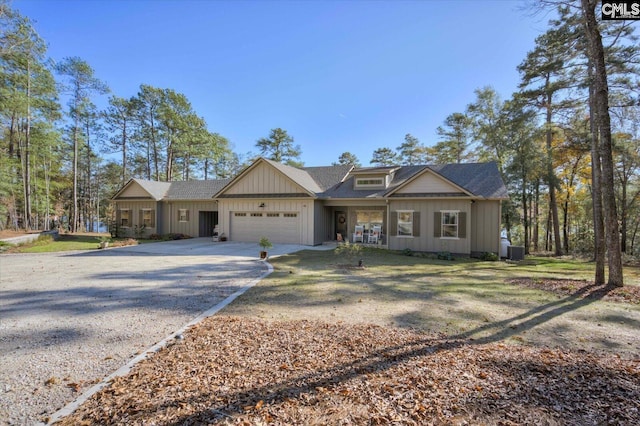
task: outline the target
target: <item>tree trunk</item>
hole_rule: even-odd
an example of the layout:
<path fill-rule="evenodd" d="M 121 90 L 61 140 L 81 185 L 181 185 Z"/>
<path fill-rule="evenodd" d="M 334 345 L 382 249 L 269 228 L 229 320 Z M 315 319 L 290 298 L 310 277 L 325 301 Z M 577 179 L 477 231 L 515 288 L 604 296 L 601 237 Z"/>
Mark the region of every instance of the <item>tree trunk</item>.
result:
<path fill-rule="evenodd" d="M 27 61 L 27 107 L 24 150 L 22 153 L 22 158 L 24 162 L 24 173 L 23 177 L 24 193 L 24 212 L 25 216 L 24 221 L 24 226 L 26 230 L 30 230 L 32 228 L 31 217 L 31 181 L 30 158 L 30 135 L 31 119 L 30 115 L 31 111 L 30 101 L 31 95 L 31 88 L 30 61 Z"/>
<path fill-rule="evenodd" d="M 533 235 L 534 251 L 538 252 L 539 250 L 539 192 L 540 180 L 536 178 L 535 190 L 534 217 L 533 215 L 534 224 Z"/>
<path fill-rule="evenodd" d="M 601 168 L 599 152 L 599 145 L 597 131 L 597 127 L 595 123 L 595 112 L 593 86 L 593 65 L 590 59 L 588 64 L 589 92 L 589 111 L 590 121 L 591 147 L 592 191 L 593 214 L 594 228 L 594 260 L 596 265 L 595 276 L 595 285 L 601 285 L 605 283 L 605 264 L 606 258 L 604 234 L 604 228 L 601 187 Z"/>
<path fill-rule="evenodd" d="M 621 190 L 622 192 L 620 204 L 621 205 L 620 220 L 620 227 L 621 243 L 620 245 L 622 253 L 626 253 L 627 249 L 627 182 L 623 182 L 621 186 Z"/>
<path fill-rule="evenodd" d="M 70 216 L 69 224 L 69 228 L 70 232 L 76 232 L 79 215 L 78 214 L 78 143 L 78 120 L 76 117 L 73 132 L 73 164 L 72 168 L 73 178 L 73 198 L 72 213 Z"/>
<path fill-rule="evenodd" d="M 552 120 L 552 110 L 551 106 L 552 98 L 551 91 L 547 88 L 546 122 L 546 137 L 547 159 L 547 181 L 549 189 L 551 216 L 552 214 L 554 245 L 555 250 L 554 252 L 556 256 L 562 256 L 562 250 L 560 236 L 559 218 L 555 187 L 556 187 L 556 177 L 553 168 L 552 130 L 551 128 Z M 547 75 L 547 87 L 551 84 Z"/>
<path fill-rule="evenodd" d="M 601 178 L 605 225 L 605 236 L 608 252 L 608 259 L 609 273 L 608 286 L 623 286 L 623 272 L 618 223 L 618 217 L 615 197 L 614 180 L 614 167 L 612 151 L 611 125 L 609 112 L 607 75 L 603 45 L 595 14 L 595 9 L 598 3 L 596 0 L 581 0 L 585 26 L 589 49 L 589 55 L 594 66 L 594 79 L 591 83 L 594 87 L 594 100 L 596 123 L 600 137 L 600 156 L 602 171 Z"/>
<path fill-rule="evenodd" d="M 529 227 L 527 199 L 526 186 L 526 180 L 523 173 L 522 184 L 522 195 L 521 193 L 522 201 L 523 218 L 524 232 L 524 246 L 525 254 L 529 254 Z"/>

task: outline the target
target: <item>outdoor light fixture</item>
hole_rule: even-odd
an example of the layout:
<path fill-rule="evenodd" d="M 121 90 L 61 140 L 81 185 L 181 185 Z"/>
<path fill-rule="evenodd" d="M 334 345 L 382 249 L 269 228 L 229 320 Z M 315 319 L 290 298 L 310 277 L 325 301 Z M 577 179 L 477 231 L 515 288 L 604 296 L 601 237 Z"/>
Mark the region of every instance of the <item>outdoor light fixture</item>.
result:
<path fill-rule="evenodd" d="M 265 207 L 265 203 L 263 202 L 259 204 L 260 209 L 261 208 L 264 208 Z"/>

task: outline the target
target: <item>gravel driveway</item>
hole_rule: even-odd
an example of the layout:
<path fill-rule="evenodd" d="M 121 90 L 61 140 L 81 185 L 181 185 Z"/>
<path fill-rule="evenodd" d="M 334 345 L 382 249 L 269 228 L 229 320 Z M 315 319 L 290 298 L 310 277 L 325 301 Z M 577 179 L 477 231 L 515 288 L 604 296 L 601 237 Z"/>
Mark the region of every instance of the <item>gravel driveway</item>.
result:
<path fill-rule="evenodd" d="M 4 255 L 0 256 L 0 424 L 33 424 L 41 421 L 76 398 L 85 390 L 125 364 L 138 354 L 179 329 L 197 316 L 263 275 L 267 269 L 265 264 L 257 260 L 259 248 L 254 244 L 232 243 L 214 244 L 208 239 L 194 239 L 86 252 Z M 276 246 L 270 255 L 300 250 L 300 246 Z"/>

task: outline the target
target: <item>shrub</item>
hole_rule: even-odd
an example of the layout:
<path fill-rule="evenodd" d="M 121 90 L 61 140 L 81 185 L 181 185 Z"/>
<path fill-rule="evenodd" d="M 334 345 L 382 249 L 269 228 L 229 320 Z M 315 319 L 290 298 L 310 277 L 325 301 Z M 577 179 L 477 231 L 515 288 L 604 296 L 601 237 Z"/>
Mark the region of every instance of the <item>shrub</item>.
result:
<path fill-rule="evenodd" d="M 401 252 L 406 256 L 413 256 L 413 252 L 410 248 L 406 248 Z"/>
<path fill-rule="evenodd" d="M 481 255 L 480 259 L 484 261 L 497 261 L 499 260 L 499 256 L 495 253 L 489 252 L 485 252 Z"/>
<path fill-rule="evenodd" d="M 260 238 L 259 242 L 259 246 L 265 251 L 268 249 L 273 247 L 272 243 L 270 241 L 267 237 L 264 236 Z"/>
<path fill-rule="evenodd" d="M 113 241 L 113 242 L 109 244 L 113 247 L 121 247 L 125 246 L 138 245 L 138 241 L 135 239 L 131 238 L 127 238 L 127 239 Z"/>
<path fill-rule="evenodd" d="M 362 249 L 362 245 L 354 244 L 350 243 L 348 240 L 343 243 L 338 245 L 334 251 L 335 254 L 339 256 L 344 256 L 348 258 L 349 263 L 352 263 L 353 259 L 361 253 Z"/>

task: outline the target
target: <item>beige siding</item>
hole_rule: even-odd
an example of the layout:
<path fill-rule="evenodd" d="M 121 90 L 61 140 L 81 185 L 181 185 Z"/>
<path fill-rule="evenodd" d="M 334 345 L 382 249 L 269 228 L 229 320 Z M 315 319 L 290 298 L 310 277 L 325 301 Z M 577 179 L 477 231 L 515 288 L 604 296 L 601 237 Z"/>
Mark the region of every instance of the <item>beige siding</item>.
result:
<path fill-rule="evenodd" d="M 231 195 L 236 194 L 273 194 L 296 193 L 303 193 L 307 192 L 303 188 L 296 184 L 273 167 L 262 162 L 223 193 Z"/>
<path fill-rule="evenodd" d="M 295 200 L 267 199 L 220 199 L 218 207 L 219 213 L 219 226 L 220 232 L 225 234 L 233 242 L 233 229 L 231 229 L 231 215 L 236 212 L 283 212 L 298 213 L 299 217 L 300 235 L 300 244 L 307 245 L 314 245 L 314 200 Z M 264 207 L 259 207 L 261 203 L 265 203 Z"/>
<path fill-rule="evenodd" d="M 477 201 L 472 205 L 471 212 L 471 227 L 469 228 L 471 239 L 471 252 L 478 254 L 488 252 L 499 253 L 501 224 L 501 205 L 500 201 Z"/>
<path fill-rule="evenodd" d="M 470 237 L 470 228 L 471 204 L 469 200 L 431 200 L 427 201 L 415 200 L 394 200 L 389 203 L 390 211 L 411 210 L 420 213 L 420 235 L 417 237 L 407 237 L 389 236 L 389 249 L 400 250 L 407 248 L 415 251 L 426 252 L 434 252 L 447 251 L 451 253 L 464 254 L 470 254 L 471 250 Z M 434 213 L 443 210 L 456 210 L 467 213 L 467 222 L 466 226 L 467 232 L 466 238 L 454 239 L 443 239 L 434 237 Z"/>
<path fill-rule="evenodd" d="M 136 182 L 132 181 L 130 185 L 122 192 L 124 193 L 119 194 L 118 198 L 136 198 L 134 197 L 143 198 L 151 198 L 150 194 L 145 190 Z"/>
<path fill-rule="evenodd" d="M 440 177 L 430 172 L 426 172 L 416 179 L 397 191 L 397 193 L 445 193 L 460 192 L 460 189 L 456 187 Z"/>
<path fill-rule="evenodd" d="M 163 216 L 165 222 L 169 224 L 168 229 L 163 233 L 180 233 L 194 237 L 198 237 L 199 233 L 199 215 L 200 211 L 217 211 L 218 208 L 214 200 L 209 201 L 175 201 L 169 202 Z M 185 209 L 189 211 L 189 220 L 185 222 L 180 222 L 178 217 L 180 209 Z"/>
<path fill-rule="evenodd" d="M 158 232 L 159 221 L 158 212 L 156 211 L 157 203 L 155 200 L 143 201 L 138 201 L 120 200 L 116 202 L 116 211 L 124 209 L 130 209 L 130 226 L 122 228 L 118 225 L 118 236 L 125 237 L 135 237 L 136 227 L 140 227 L 139 219 L 139 212 L 143 209 L 150 209 L 155 211 L 155 227 L 145 228 L 143 235 L 145 237 Z"/>

